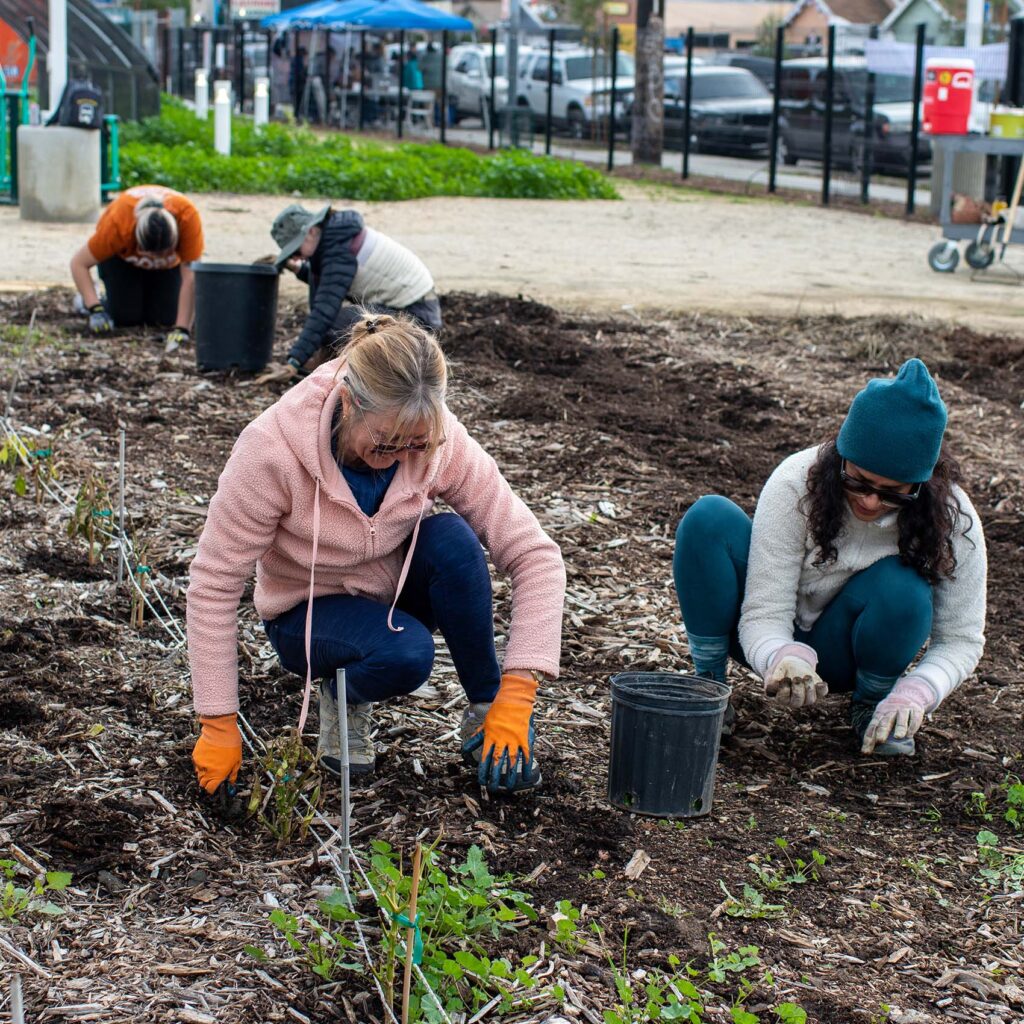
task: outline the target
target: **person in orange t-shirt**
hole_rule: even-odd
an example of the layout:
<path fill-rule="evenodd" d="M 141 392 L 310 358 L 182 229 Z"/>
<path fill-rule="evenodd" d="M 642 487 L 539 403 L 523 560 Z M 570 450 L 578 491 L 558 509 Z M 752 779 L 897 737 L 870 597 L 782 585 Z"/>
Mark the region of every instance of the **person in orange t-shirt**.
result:
<path fill-rule="evenodd" d="M 194 275 L 189 264 L 200 259 L 205 245 L 199 212 L 187 197 L 167 187 L 141 184 L 122 192 L 102 214 L 90 239 L 73 256 L 69 267 L 93 333 L 104 333 L 116 326 L 171 326 L 167 336 L 168 351 L 190 339 L 194 315 Z M 95 265 L 106 288 L 106 299 L 101 303 L 91 273 Z"/>

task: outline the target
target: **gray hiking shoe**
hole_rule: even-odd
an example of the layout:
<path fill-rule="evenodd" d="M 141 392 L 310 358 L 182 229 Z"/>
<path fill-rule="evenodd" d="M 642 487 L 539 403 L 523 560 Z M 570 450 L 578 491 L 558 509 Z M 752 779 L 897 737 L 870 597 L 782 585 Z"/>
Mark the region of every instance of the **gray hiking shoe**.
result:
<path fill-rule="evenodd" d="M 349 770 L 351 775 L 367 775 L 373 772 L 376 758 L 374 745 L 371 736 L 372 724 L 372 705 L 368 703 L 347 705 L 347 719 Z M 320 691 L 320 732 L 318 742 L 318 751 L 320 762 L 326 770 L 335 775 L 340 775 L 341 756 L 340 729 L 337 702 L 328 683 L 322 683 Z"/>
<path fill-rule="evenodd" d="M 877 703 L 852 700 L 850 714 L 851 725 L 861 744 L 874 713 Z M 916 745 L 913 737 L 907 737 L 900 739 L 895 738 L 890 735 L 888 739 L 875 745 L 873 753 L 878 756 L 913 756 L 916 751 Z"/>
<path fill-rule="evenodd" d="M 464 709 L 462 719 L 459 728 L 460 745 L 464 748 L 469 740 L 483 727 L 485 717 L 491 706 L 491 702 L 483 702 L 479 703 L 471 703 Z M 478 747 L 471 752 L 471 756 L 474 762 L 479 763 L 480 759 L 480 748 Z"/>

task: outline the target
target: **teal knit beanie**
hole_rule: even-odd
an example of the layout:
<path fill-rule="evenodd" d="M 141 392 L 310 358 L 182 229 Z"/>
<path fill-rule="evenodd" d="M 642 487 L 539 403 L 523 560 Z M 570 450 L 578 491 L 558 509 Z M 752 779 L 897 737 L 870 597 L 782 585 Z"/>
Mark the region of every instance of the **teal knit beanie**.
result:
<path fill-rule="evenodd" d="M 840 456 L 873 474 L 904 483 L 926 482 L 931 476 L 938 458 L 947 421 L 947 412 L 936 385 L 924 363 L 919 359 L 913 358 L 904 363 L 895 378 L 871 380 L 855 397 L 837 439 L 837 448 Z"/>

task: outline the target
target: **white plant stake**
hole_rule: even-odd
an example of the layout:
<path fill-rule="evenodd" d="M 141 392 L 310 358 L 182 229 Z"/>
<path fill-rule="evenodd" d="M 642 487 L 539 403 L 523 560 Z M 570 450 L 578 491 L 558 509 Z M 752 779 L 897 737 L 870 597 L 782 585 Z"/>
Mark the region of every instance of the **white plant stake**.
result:
<path fill-rule="evenodd" d="M 126 429 L 122 426 L 119 431 L 119 508 L 118 531 L 118 563 L 117 584 L 119 588 L 123 583 L 125 563 L 125 535 L 124 531 L 125 519 L 125 467 Z"/>
<path fill-rule="evenodd" d="M 347 722 L 347 707 L 346 674 L 344 668 L 339 668 L 336 674 L 337 704 L 339 719 L 340 751 L 341 815 L 341 868 L 347 885 L 349 880 L 351 847 L 350 840 L 350 798 L 349 753 Z"/>
<path fill-rule="evenodd" d="M 12 975 L 11 986 L 11 1020 L 12 1024 L 24 1024 L 24 1013 L 22 991 L 22 980 L 20 974 L 16 973 Z"/>

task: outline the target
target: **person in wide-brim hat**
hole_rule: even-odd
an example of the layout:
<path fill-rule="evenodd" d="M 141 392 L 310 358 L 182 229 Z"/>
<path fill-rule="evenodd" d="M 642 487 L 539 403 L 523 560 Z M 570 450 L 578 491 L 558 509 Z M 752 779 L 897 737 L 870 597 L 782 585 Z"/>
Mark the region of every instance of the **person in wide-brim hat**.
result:
<path fill-rule="evenodd" d="M 872 380 L 856 395 L 837 436 L 790 456 L 776 468 L 761 492 L 753 519 L 727 498 L 711 494 L 696 501 L 679 523 L 674 563 L 675 582 L 696 672 L 724 682 L 730 654 L 762 676 L 766 694 L 790 709 L 811 705 L 831 691 L 851 694 L 851 722 L 863 752 L 884 755 L 914 754 L 916 734 L 927 716 L 974 671 L 984 648 L 987 560 L 981 521 L 960 484 L 960 468 L 943 444 L 948 413 L 925 363 L 911 358 L 893 378 Z"/>
<path fill-rule="evenodd" d="M 276 216 L 270 232 L 280 249 L 274 261 L 278 268 L 288 269 L 309 286 L 309 311 L 298 339 L 292 344 L 283 364 L 274 364 L 257 379 L 257 383 L 294 378 L 336 354 L 347 341 L 353 327 L 365 310 L 384 315 L 405 315 L 435 334 L 442 328 L 441 310 L 430 271 L 418 256 L 397 241 L 367 225 L 356 210 L 335 210 L 329 205 L 314 211 L 293 203 Z"/>

